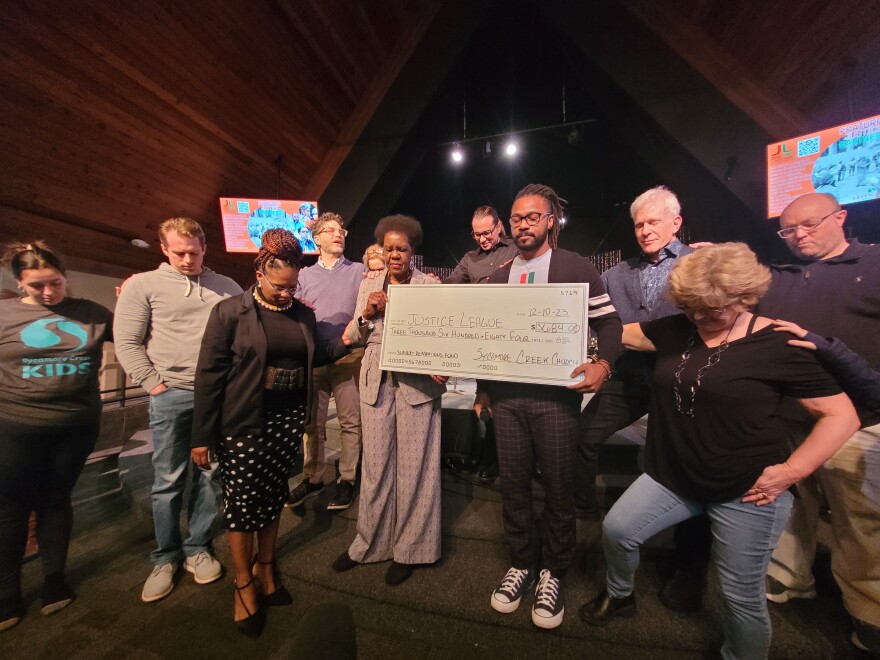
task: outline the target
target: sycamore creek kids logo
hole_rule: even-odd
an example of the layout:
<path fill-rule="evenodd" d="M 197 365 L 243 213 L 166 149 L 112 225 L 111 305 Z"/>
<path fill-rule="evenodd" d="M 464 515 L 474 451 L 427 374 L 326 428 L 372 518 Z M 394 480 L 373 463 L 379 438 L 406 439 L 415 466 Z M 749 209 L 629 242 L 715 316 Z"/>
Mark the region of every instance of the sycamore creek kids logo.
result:
<path fill-rule="evenodd" d="M 61 332 L 72 337 L 79 343 L 66 351 L 71 352 L 80 350 L 86 345 L 88 338 L 86 331 L 80 325 L 60 317 L 53 317 L 36 321 L 23 328 L 20 334 L 21 342 L 32 348 L 50 348 L 60 345 L 63 340 Z M 67 376 L 77 374 L 88 374 L 91 368 L 89 356 L 60 356 L 43 358 L 22 358 L 22 378 L 38 378 L 56 376 Z"/>

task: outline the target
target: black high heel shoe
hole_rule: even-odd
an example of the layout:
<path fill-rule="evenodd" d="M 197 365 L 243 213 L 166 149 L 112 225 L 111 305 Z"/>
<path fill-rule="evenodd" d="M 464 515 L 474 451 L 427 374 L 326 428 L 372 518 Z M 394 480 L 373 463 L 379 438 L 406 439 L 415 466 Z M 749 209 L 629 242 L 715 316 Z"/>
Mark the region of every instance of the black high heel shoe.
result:
<path fill-rule="evenodd" d="M 241 591 L 252 585 L 254 581 L 253 578 L 244 585 L 240 587 L 235 584 L 235 597 L 238 598 L 248 615 L 245 619 L 235 621 L 236 625 L 241 632 L 251 638 L 256 638 L 260 636 L 265 626 L 265 611 L 261 608 L 252 613 L 241 595 Z"/>
<path fill-rule="evenodd" d="M 292 596 L 282 583 L 274 561 L 266 562 L 259 561 L 258 556 L 255 556 L 252 566 L 252 570 L 258 565 L 271 565 L 275 586 L 275 591 L 263 594 L 263 602 L 268 606 L 287 606 L 293 603 Z"/>

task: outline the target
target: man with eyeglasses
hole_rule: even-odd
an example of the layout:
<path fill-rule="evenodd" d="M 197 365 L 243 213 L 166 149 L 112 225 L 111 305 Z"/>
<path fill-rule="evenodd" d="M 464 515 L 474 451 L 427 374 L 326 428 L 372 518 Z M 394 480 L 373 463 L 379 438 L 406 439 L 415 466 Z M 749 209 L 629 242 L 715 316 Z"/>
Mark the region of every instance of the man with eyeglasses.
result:
<path fill-rule="evenodd" d="M 578 421 L 583 393 L 597 391 L 611 373 L 610 365 L 620 349 L 621 323 L 597 271 L 586 258 L 557 247 L 563 202 L 550 187 L 533 183 L 518 192 L 511 211 L 510 226 L 520 255 L 490 275 L 488 282 L 524 285 L 589 282 L 589 317 L 591 329 L 599 338 L 599 362 L 580 364 L 570 375 L 581 380 L 567 387 L 479 380 L 475 411 L 490 410 L 497 431 L 503 522 L 510 549 L 511 567 L 489 599 L 492 607 L 503 614 L 515 611 L 530 587 L 537 581 L 531 619 L 536 626 L 547 629 L 561 625 L 564 614 L 564 599 L 561 581 L 568 570 L 575 548 L 574 463 Z M 539 520 L 533 511 L 532 480 L 536 463 L 541 468 L 544 504 Z"/>
<path fill-rule="evenodd" d="M 636 240 L 642 252 L 640 256 L 625 260 L 602 273 L 602 280 L 623 324 L 649 321 L 680 313 L 666 295 L 667 278 L 678 259 L 694 250 L 678 241 L 677 235 L 682 223 L 680 202 L 675 194 L 664 186 L 657 186 L 642 193 L 631 203 L 630 210 Z M 597 500 L 598 455 L 601 446 L 614 434 L 647 414 L 650 402 L 655 354 L 626 350 L 617 358 L 609 381 L 591 399 L 581 413 L 577 454 L 575 503 L 577 517 L 596 520 L 601 516 Z M 676 572 L 659 593 L 664 606 L 680 611 L 691 611 L 701 608 L 709 552 L 698 542 L 703 529 L 708 533 L 708 522 L 696 519 L 676 526 L 677 558 Z M 691 536 L 697 536 L 697 554 L 690 546 Z"/>
<path fill-rule="evenodd" d="M 496 210 L 490 206 L 481 206 L 474 211 L 471 223 L 471 235 L 479 247 L 465 254 L 451 274 L 443 280 L 443 284 L 484 283 L 493 272 L 512 259 L 518 254 L 518 249 L 511 239 L 507 237 L 504 226 Z M 493 484 L 498 475 L 497 458 L 494 437 L 494 426 L 487 411 L 481 419 L 481 425 L 485 431 L 479 451 L 470 460 L 476 464 L 480 480 L 487 485 Z M 467 461 L 456 458 L 449 459 L 450 467 L 455 471 L 468 469 Z"/>
<path fill-rule="evenodd" d="M 820 485 L 830 507 L 832 527 L 832 570 L 843 595 L 844 605 L 855 621 L 854 641 L 880 655 L 880 418 L 864 410 L 857 410 L 863 426 L 812 478 L 798 484 L 799 497 L 795 502 L 790 522 L 777 547 L 768 570 L 767 598 L 781 604 L 795 598 L 808 599 L 816 597 L 812 568 L 815 554 Z M 847 241 L 843 227 L 847 213 L 830 193 L 810 193 L 797 198 L 782 211 L 779 234 L 795 258 L 772 268 L 773 279 L 769 291 L 759 303 L 757 312 L 764 316 L 791 321 L 822 336 L 838 338 L 867 361 L 872 370 L 880 368 L 880 246 Z M 792 414 L 792 429 L 799 429 L 797 418 Z"/>
<path fill-rule="evenodd" d="M 466 253 L 451 274 L 443 280 L 443 284 L 484 283 L 493 272 L 518 254 L 518 248 L 507 236 L 503 225 L 496 210 L 490 206 L 481 206 L 474 212 L 471 223 L 472 229 L 471 235 L 478 244 L 477 248 Z"/>
<path fill-rule="evenodd" d="M 135 383 L 150 394 L 149 410 L 153 447 L 154 480 L 152 490 L 152 506 L 157 547 L 151 554 L 153 568 L 143 587 L 141 598 L 145 602 L 156 601 L 168 595 L 174 587 L 174 576 L 181 562 L 199 584 L 207 584 L 221 578 L 222 566 L 211 554 L 211 541 L 219 530 L 219 514 L 222 508 L 222 491 L 217 473 L 217 463 L 212 461 L 210 469 L 194 469 L 189 500 L 188 532 L 185 539 L 181 538 L 180 519 L 189 472 L 193 468 L 190 451 L 193 413 L 195 372 L 203 334 L 212 308 L 221 300 L 241 293 L 242 289 L 230 278 L 217 274 L 203 265 L 206 250 L 204 232 L 196 221 L 184 217 L 165 220 L 159 227 L 160 247 L 168 261 L 155 270 L 132 276 L 121 290 L 115 309 L 114 342 L 119 362 Z"/>
<path fill-rule="evenodd" d="M 360 401 L 357 387 L 361 361 L 364 351 L 361 347 L 332 364 L 312 369 L 312 383 L 315 393 L 304 437 L 304 478 L 291 492 L 287 506 L 295 507 L 323 492 L 325 473 L 328 466 L 325 462 L 326 423 L 330 396 L 335 400 L 337 417 L 341 430 L 341 448 L 339 456 L 339 474 L 335 493 L 326 507 L 329 511 L 347 510 L 354 502 L 356 475 L 361 445 Z M 358 290 L 364 274 L 364 264 L 350 261 L 343 256 L 347 234 L 341 217 L 334 213 L 321 213 L 310 228 L 319 253 L 317 264 L 301 270 L 298 282 L 301 288 L 296 296 L 315 308 L 318 342 L 326 342 L 339 337 L 354 316 Z"/>

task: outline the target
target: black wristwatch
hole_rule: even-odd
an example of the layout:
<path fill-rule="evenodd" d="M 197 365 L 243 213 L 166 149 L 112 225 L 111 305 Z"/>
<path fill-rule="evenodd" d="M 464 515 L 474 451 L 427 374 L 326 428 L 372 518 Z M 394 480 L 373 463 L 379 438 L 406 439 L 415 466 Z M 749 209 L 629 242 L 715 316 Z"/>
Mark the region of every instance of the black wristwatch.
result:
<path fill-rule="evenodd" d="M 359 328 L 366 328 L 371 331 L 374 329 L 375 325 L 371 320 L 364 319 L 364 316 L 359 316 L 357 320 L 357 324 Z"/>

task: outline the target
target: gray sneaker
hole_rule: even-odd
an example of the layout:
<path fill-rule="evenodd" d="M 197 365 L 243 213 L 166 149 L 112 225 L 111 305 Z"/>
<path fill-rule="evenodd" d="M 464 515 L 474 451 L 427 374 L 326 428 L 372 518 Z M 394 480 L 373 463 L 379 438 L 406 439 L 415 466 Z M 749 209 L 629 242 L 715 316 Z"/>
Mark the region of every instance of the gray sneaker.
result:
<path fill-rule="evenodd" d="M 195 555 L 187 557 L 184 563 L 185 570 L 193 574 L 196 584 L 208 584 L 217 580 L 222 576 L 223 569 L 221 563 L 206 551 L 202 551 Z"/>
<path fill-rule="evenodd" d="M 174 587 L 173 577 L 179 566 L 175 563 L 167 563 L 155 565 L 143 588 L 141 597 L 143 602 L 153 602 L 161 599 L 170 594 Z"/>

